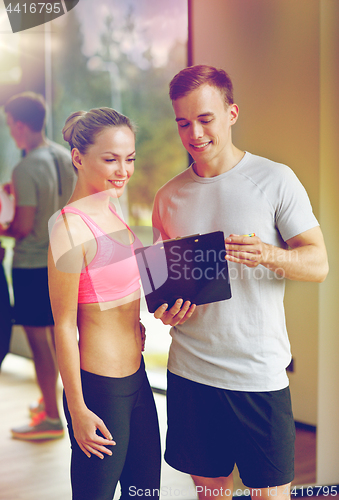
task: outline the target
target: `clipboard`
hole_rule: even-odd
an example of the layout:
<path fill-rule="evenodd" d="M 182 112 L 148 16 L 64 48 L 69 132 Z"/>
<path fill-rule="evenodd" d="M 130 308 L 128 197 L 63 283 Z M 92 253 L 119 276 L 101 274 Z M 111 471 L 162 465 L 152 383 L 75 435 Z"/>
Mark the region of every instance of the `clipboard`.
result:
<path fill-rule="evenodd" d="M 230 299 L 232 295 L 231 290 L 228 269 L 228 264 L 225 258 L 226 252 L 225 248 L 224 235 L 222 231 L 217 231 L 209 233 L 193 235 L 175 239 L 163 241 L 147 247 L 136 249 L 135 253 L 148 309 L 151 314 L 164 303 L 168 303 L 170 309 L 177 299 L 189 300 L 193 304 L 200 305 Z"/>

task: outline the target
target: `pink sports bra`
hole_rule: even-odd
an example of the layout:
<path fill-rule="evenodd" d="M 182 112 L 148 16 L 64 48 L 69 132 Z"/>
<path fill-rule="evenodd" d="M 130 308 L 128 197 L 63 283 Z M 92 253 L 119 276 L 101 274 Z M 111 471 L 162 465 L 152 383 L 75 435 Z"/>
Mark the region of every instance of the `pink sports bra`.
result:
<path fill-rule="evenodd" d="M 84 267 L 80 275 L 78 299 L 78 303 L 95 303 L 106 302 L 116 300 L 127 296 L 140 288 L 140 277 L 136 260 L 134 250 L 143 246 L 137 237 L 117 214 L 114 209 L 110 206 L 111 211 L 121 220 L 126 227 L 134 235 L 134 240 L 133 244 L 125 245 L 115 240 L 110 236 L 102 231 L 98 225 L 85 213 L 73 207 L 65 206 L 60 213 L 73 213 L 78 214 L 91 230 L 95 238 L 97 246 L 97 251 L 95 256 L 89 264 Z"/>

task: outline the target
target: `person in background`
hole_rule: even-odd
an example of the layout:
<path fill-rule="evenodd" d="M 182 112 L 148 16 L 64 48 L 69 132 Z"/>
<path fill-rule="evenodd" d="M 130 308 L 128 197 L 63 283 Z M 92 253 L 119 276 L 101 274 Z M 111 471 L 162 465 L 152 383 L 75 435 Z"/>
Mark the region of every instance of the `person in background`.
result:
<path fill-rule="evenodd" d="M 49 240 L 48 233 L 48 221 L 52 214 L 66 204 L 72 193 L 75 179 L 69 152 L 63 147 L 47 139 L 44 132 L 46 108 L 43 96 L 32 92 L 24 92 L 10 98 L 5 105 L 7 123 L 11 134 L 18 148 L 24 152 L 24 156 L 14 169 L 12 175 L 12 181 L 15 199 L 15 213 L 13 221 L 6 227 L 2 226 L 0 235 L 15 237 L 15 244 L 12 271 L 14 298 L 14 322 L 24 327 L 33 355 L 38 384 L 40 388 L 42 397 L 41 403 L 31 408 L 32 420 L 29 424 L 11 429 L 12 437 L 26 440 L 55 439 L 63 436 L 64 432 L 57 405 L 56 388 L 58 373 L 56 361 L 53 334 L 53 319 L 49 297 L 47 277 L 47 257 Z"/>
<path fill-rule="evenodd" d="M 12 324 L 12 309 L 11 307 L 7 282 L 3 265 L 3 260 L 5 256 L 5 250 L 0 244 L 0 314 L 0 370 L 3 361 L 9 350 L 11 334 Z"/>
<path fill-rule="evenodd" d="M 12 308 L 10 301 L 9 289 L 6 277 L 4 261 L 5 260 L 6 248 L 4 242 L 0 240 L 0 368 L 1 370 L 2 363 L 10 348 L 10 344 L 12 327 L 12 321 L 13 317 Z M 11 183 L 0 185 L 0 229 L 2 226 L 6 226 L 13 220 L 14 214 L 14 197 L 11 191 Z"/>
<path fill-rule="evenodd" d="M 166 304 L 154 314 L 171 326 L 172 342 L 169 355 L 167 396 L 168 404 L 168 428 L 165 459 L 174 468 L 192 475 L 200 499 L 231 497 L 233 490 L 232 472 L 236 463 L 243 483 L 250 488 L 252 497 L 286 499 L 290 498 L 290 483 L 294 476 L 294 448 L 295 432 L 286 369 L 291 359 L 290 347 L 286 329 L 283 301 L 285 279 L 322 282 L 328 273 L 327 255 L 321 230 L 312 210 L 306 191 L 292 171 L 286 166 L 238 149 L 232 142 L 232 127 L 237 122 L 239 110 L 233 99 L 233 85 L 226 72 L 206 65 L 200 65 L 183 69 L 170 82 L 170 94 L 182 143 L 194 160 L 190 167 L 163 186 L 156 195 L 153 212 L 153 226 L 167 239 L 185 235 L 223 230 L 232 289 L 232 299 L 195 307 L 179 300 L 168 312 Z"/>
<path fill-rule="evenodd" d="M 64 388 L 64 405 L 72 448 L 71 469 L 73 500 L 112 500 L 118 480 L 121 486 L 122 498 L 129 497 L 131 487 L 136 489 L 139 498 L 159 498 L 161 456 L 158 420 L 153 396 L 146 374 L 142 354 L 144 329 L 140 322 L 140 278 L 134 251 L 143 244 L 118 215 L 111 199 L 120 197 L 134 171 L 135 151 L 135 133 L 133 124 L 127 117 L 110 108 L 100 108 L 73 113 L 66 121 L 63 134 L 71 149 L 73 164 L 77 172 L 77 183 L 72 197 L 56 219 L 51 232 L 48 270 L 51 301 L 54 318 L 57 357 Z"/>

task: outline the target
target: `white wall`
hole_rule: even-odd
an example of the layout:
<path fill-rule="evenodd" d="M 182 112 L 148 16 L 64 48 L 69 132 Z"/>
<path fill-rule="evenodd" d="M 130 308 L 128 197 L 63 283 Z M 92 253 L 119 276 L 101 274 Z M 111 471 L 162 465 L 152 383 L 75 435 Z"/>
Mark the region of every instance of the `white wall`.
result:
<path fill-rule="evenodd" d="M 330 264 L 330 274 L 321 288 L 319 307 L 319 363 L 318 408 L 317 456 L 317 482 L 325 484 L 339 484 L 339 365 L 338 361 L 339 347 L 339 320 L 338 289 L 339 267 L 338 259 L 339 239 L 339 195 L 339 170 L 338 166 L 339 148 L 339 35 L 338 27 L 339 15 L 339 2 L 335 0 L 321 0 L 321 58 L 320 75 L 321 91 L 320 150 L 320 211 L 322 227 L 325 234 Z"/>

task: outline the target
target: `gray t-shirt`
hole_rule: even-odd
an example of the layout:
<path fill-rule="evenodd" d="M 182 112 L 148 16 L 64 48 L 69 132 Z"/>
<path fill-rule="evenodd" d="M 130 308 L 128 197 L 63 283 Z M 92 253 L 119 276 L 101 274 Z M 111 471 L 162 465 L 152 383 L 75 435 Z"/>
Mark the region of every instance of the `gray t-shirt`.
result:
<path fill-rule="evenodd" d="M 35 218 L 32 231 L 24 238 L 16 241 L 13 260 L 13 268 L 39 268 L 47 266 L 47 255 L 49 242 L 48 227 L 48 221 L 52 214 L 67 204 L 75 186 L 75 178 L 70 153 L 67 149 L 54 142 L 49 142 L 49 146 L 35 149 L 29 152 L 14 169 L 12 176 L 16 201 L 16 206 L 36 206 Z M 58 171 L 54 160 L 55 156 L 57 160 Z"/>
<path fill-rule="evenodd" d="M 284 389 L 288 384 L 286 368 L 291 359 L 290 346 L 286 329 L 283 301 L 286 280 L 262 266 L 252 268 L 234 263 L 228 263 L 232 290 L 232 299 L 198 306 L 192 317 L 183 324 L 171 329 L 172 341 L 169 358 L 169 370 L 173 373 L 197 382 L 226 389 L 245 391 L 267 391 Z M 203 178 L 196 175 L 192 167 L 181 173 L 161 188 L 156 195 L 153 212 L 153 226 L 160 230 L 164 239 L 219 230 L 225 231 L 223 235 L 256 233 L 263 242 L 287 249 L 285 241 L 318 225 L 310 204 L 306 191 L 291 169 L 286 166 L 246 152 L 242 160 L 231 170 L 213 178 Z"/>

